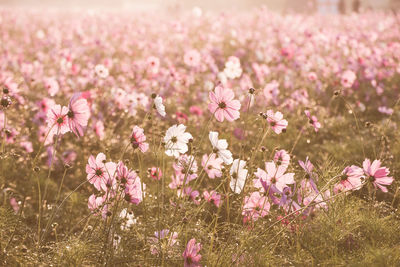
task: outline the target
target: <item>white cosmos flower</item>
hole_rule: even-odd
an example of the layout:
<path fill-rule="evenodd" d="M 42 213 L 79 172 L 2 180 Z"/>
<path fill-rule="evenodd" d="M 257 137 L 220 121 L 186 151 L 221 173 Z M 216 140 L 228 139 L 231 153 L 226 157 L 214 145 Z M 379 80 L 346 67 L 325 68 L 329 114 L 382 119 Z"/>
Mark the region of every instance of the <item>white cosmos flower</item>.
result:
<path fill-rule="evenodd" d="M 154 102 L 157 112 L 163 117 L 165 117 L 166 116 L 165 107 L 163 104 L 163 98 L 162 100 L 161 96 L 157 96 L 154 100 Z"/>
<path fill-rule="evenodd" d="M 109 70 L 103 65 L 101 64 L 99 64 L 95 66 L 95 71 L 98 76 L 102 78 L 107 78 L 109 74 Z"/>
<path fill-rule="evenodd" d="M 224 163 L 228 165 L 232 163 L 233 159 L 232 157 L 232 153 L 226 148 L 228 148 L 228 144 L 226 140 L 224 139 L 218 139 L 218 132 L 214 132 L 212 130 L 209 134 L 209 138 L 214 150 L 213 152 L 217 154 L 224 162 Z"/>
<path fill-rule="evenodd" d="M 188 151 L 188 147 L 187 144 L 192 137 L 193 136 L 189 133 L 185 132 L 186 128 L 186 126 L 182 124 L 178 125 L 174 125 L 172 126 L 168 129 L 164 138 L 165 146 L 166 151 L 164 152 L 169 156 L 173 156 L 177 158 L 178 158 L 180 154 L 184 154 Z"/>
<path fill-rule="evenodd" d="M 230 183 L 230 187 L 233 192 L 237 194 L 240 194 L 244 187 L 248 172 L 249 171 L 245 168 L 246 164 L 246 161 L 237 159 L 235 159 L 231 167 L 230 171 L 231 179 Z"/>

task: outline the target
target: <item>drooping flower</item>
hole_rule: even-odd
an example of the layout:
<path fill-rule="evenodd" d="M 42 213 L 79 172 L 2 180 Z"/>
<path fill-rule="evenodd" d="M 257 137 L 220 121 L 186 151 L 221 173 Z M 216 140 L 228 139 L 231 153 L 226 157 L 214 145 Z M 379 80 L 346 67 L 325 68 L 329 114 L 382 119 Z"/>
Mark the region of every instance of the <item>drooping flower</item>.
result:
<path fill-rule="evenodd" d="M 68 125 L 68 118 L 67 116 L 68 112 L 68 108 L 64 106 L 62 108 L 61 105 L 55 105 L 50 108 L 50 109 L 47 114 L 47 118 L 48 128 L 55 134 L 64 134 L 70 131 L 70 129 Z"/>
<path fill-rule="evenodd" d="M 234 99 L 234 92 L 230 89 L 220 86 L 215 87 L 215 92 L 209 92 L 209 98 L 211 102 L 208 106 L 209 111 L 214 114 L 215 118 L 222 123 L 225 119 L 231 122 L 239 118 L 240 114 L 239 112 L 241 105 L 239 101 Z"/>
<path fill-rule="evenodd" d="M 365 173 L 366 177 L 367 180 L 373 184 L 376 189 L 376 187 L 380 188 L 383 192 L 388 192 L 387 188 L 385 186 L 391 185 L 394 179 L 393 177 L 388 177 L 389 173 L 390 173 L 389 169 L 385 167 L 381 167 L 381 161 L 379 160 L 374 160 L 371 165 L 371 161 L 369 159 L 365 159 L 363 163 L 363 169 Z"/>
<path fill-rule="evenodd" d="M 233 192 L 237 194 L 240 194 L 244 187 L 248 172 L 248 171 L 249 170 L 245 169 L 246 165 L 246 161 L 237 159 L 235 159 L 231 167 L 230 172 L 231 178 L 230 183 L 230 187 Z"/>
<path fill-rule="evenodd" d="M 340 182 L 335 185 L 334 188 L 334 192 L 337 193 L 340 191 L 357 190 L 361 188 L 362 183 L 362 179 L 364 175 L 363 169 L 357 166 L 353 165 L 347 167 L 343 170 L 342 175 L 340 178 Z"/>
<path fill-rule="evenodd" d="M 156 96 L 154 100 L 154 104 L 157 111 L 162 117 L 165 117 L 166 116 L 165 107 L 163 103 L 163 100 L 161 96 Z"/>
<path fill-rule="evenodd" d="M 201 255 L 199 253 L 202 247 L 200 243 L 196 243 L 196 239 L 193 238 L 188 242 L 185 250 L 182 255 L 184 259 L 184 267 L 196 267 L 200 266 Z"/>
<path fill-rule="evenodd" d="M 226 140 L 227 139 L 218 139 L 218 137 L 219 133 L 217 132 L 210 131 L 209 136 L 209 138 L 213 148 L 213 153 L 215 153 L 223 160 L 225 164 L 229 165 L 233 162 L 232 153 L 226 148 L 228 148 L 228 144 Z"/>
<path fill-rule="evenodd" d="M 134 149 L 139 148 L 139 150 L 143 153 L 144 153 L 148 150 L 149 146 L 149 144 L 144 141 L 146 141 L 146 137 L 143 129 L 137 126 L 134 126 L 132 132 L 130 142 L 131 140 L 131 144 Z"/>
<path fill-rule="evenodd" d="M 185 154 L 188 150 L 188 146 L 187 144 L 192 137 L 193 136 L 189 133 L 185 132 L 186 128 L 186 126 L 182 124 L 178 125 L 174 125 L 170 127 L 167 131 L 165 136 L 163 140 L 165 144 L 165 153 L 169 156 L 173 156 L 177 158 L 180 154 Z"/>
<path fill-rule="evenodd" d="M 309 120 L 309 122 L 314 128 L 315 132 L 319 132 L 317 131 L 321 128 L 321 124 L 318 121 L 317 117 L 315 116 L 311 116 L 311 114 L 309 110 L 304 110 L 305 114 Z"/>
<path fill-rule="evenodd" d="M 90 115 L 90 109 L 89 107 L 86 99 L 81 97 L 81 93 L 75 93 L 71 99 L 69 103 L 67 116 L 68 118 L 68 125 L 71 131 L 75 133 L 79 138 L 79 136 L 83 136 L 83 129 L 87 126 Z"/>
<path fill-rule="evenodd" d="M 215 154 L 213 153 L 209 155 L 206 154 L 202 156 L 202 165 L 207 174 L 209 178 L 213 179 L 217 177 L 221 177 L 222 176 L 222 172 L 221 170 L 223 161 L 221 158 L 217 158 Z"/>
<path fill-rule="evenodd" d="M 133 203 L 137 205 L 143 200 L 143 193 L 142 188 L 141 181 L 139 177 L 136 177 L 133 181 L 132 183 L 126 185 L 125 190 L 125 200 L 129 202 L 129 203 Z M 145 184 L 143 184 L 143 191 L 145 188 Z"/>
<path fill-rule="evenodd" d="M 283 132 L 281 131 L 285 131 L 288 124 L 287 120 L 283 119 L 283 115 L 282 113 L 278 111 L 274 113 L 272 110 L 268 110 L 264 115 L 266 118 L 273 131 L 277 134 L 279 134 Z"/>

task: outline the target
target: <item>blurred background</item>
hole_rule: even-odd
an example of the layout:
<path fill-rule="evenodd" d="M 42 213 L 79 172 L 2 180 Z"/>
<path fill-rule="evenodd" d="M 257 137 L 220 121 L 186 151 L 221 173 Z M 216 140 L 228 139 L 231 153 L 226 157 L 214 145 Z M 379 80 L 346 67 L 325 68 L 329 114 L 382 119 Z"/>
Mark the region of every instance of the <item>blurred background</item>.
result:
<path fill-rule="evenodd" d="M 120 8 L 138 10 L 145 10 L 163 8 L 180 8 L 189 9 L 197 6 L 205 10 L 223 11 L 229 9 L 239 9 L 237 10 L 249 9 L 263 5 L 272 10 L 285 13 L 286 12 L 319 13 L 323 14 L 336 13 L 344 13 L 357 12 L 372 9 L 391 9 L 400 7 L 400 0 L 0 0 L 0 6 L 20 6 L 39 7 L 76 8 L 104 8 L 115 9 Z"/>

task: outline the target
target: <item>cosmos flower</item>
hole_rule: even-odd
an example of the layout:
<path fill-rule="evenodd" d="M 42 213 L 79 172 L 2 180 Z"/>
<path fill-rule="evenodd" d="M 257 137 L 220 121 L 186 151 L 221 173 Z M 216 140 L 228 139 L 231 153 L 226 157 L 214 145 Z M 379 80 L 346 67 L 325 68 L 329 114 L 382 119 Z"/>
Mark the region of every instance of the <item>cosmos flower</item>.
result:
<path fill-rule="evenodd" d="M 50 108 L 50 109 L 47 114 L 47 120 L 48 128 L 52 130 L 50 131 L 55 134 L 64 134 L 70 131 L 70 129 L 68 123 L 68 118 L 67 116 L 68 112 L 68 108 L 64 106 L 62 108 L 61 105 L 55 105 Z"/>
<path fill-rule="evenodd" d="M 170 127 L 167 131 L 165 136 L 163 140 L 165 144 L 165 153 L 169 156 L 173 156 L 177 158 L 180 154 L 185 154 L 188 150 L 188 145 L 187 145 L 190 139 L 192 139 L 192 135 L 189 133 L 185 132 L 186 130 L 186 126 L 182 124 L 178 125 L 174 125 Z"/>
<path fill-rule="evenodd" d="M 87 126 L 90 115 L 90 109 L 89 107 L 86 99 L 82 98 L 80 93 L 75 93 L 77 94 L 74 94 L 69 103 L 67 116 L 68 118 L 68 125 L 71 131 L 75 133 L 78 137 L 83 135 L 83 129 Z"/>
<path fill-rule="evenodd" d="M 104 153 L 99 153 L 95 159 L 93 155 L 91 155 L 88 160 L 88 164 L 86 166 L 87 180 L 88 178 L 89 183 L 93 184 L 96 189 L 100 191 L 101 190 L 108 191 L 107 186 L 114 178 L 116 168 L 116 164 L 112 162 L 106 162 L 106 157 Z"/>
<path fill-rule="evenodd" d="M 250 196 L 246 196 L 244 200 L 244 203 L 242 211 L 242 215 L 245 216 L 244 220 L 245 222 L 250 221 L 254 221 L 258 220 L 258 219 L 266 216 L 269 212 L 270 208 L 270 204 L 266 196 L 260 194 L 260 192 L 256 191 L 257 192 L 252 192 Z"/>
<path fill-rule="evenodd" d="M 220 86 L 215 87 L 215 92 L 209 92 L 209 98 L 211 102 L 208 106 L 209 111 L 214 114 L 215 118 L 220 122 L 223 122 L 225 119 L 231 122 L 239 118 L 240 116 L 239 109 L 240 111 L 241 105 L 238 100 L 234 100 L 234 94 L 232 90 Z"/>
<path fill-rule="evenodd" d="M 288 168 L 283 165 L 280 165 L 276 166 L 275 162 L 271 161 L 272 162 L 266 162 L 265 165 L 265 171 L 259 168 L 258 168 L 256 173 L 254 174 L 257 178 L 266 182 L 268 186 L 273 185 L 282 193 L 283 189 L 289 185 L 294 183 L 294 173 L 287 173 L 285 174 L 286 169 Z"/>
<path fill-rule="evenodd" d="M 220 207 L 221 203 L 221 195 L 219 194 L 214 190 L 213 190 L 209 192 L 207 190 L 203 192 L 203 196 L 206 201 L 208 202 L 212 202 L 214 203 L 216 207 Z"/>
<path fill-rule="evenodd" d="M 193 49 L 188 51 L 184 54 L 184 60 L 185 64 L 189 66 L 190 67 L 196 67 L 200 64 L 201 56 L 199 52 L 197 50 Z"/>
<path fill-rule="evenodd" d="M 364 174 L 363 169 L 357 166 L 353 165 L 347 167 L 343 170 L 342 175 L 340 178 L 340 182 L 334 186 L 334 192 L 337 193 L 340 191 L 357 190 L 361 189 L 362 181 L 363 177 L 364 179 Z"/>
<path fill-rule="evenodd" d="M 144 141 L 146 141 L 146 137 L 144 134 L 144 130 L 141 128 L 137 126 L 134 126 L 133 129 L 130 140 L 131 144 L 134 149 L 138 148 L 142 153 L 144 153 L 148 150 L 149 146 L 149 144 Z"/>
<path fill-rule="evenodd" d="M 315 116 L 311 116 L 311 114 L 309 110 L 305 110 L 304 112 L 308 119 L 309 119 L 309 123 L 314 127 L 315 132 L 319 132 L 317 131 L 321 128 L 321 124 L 318 121 L 317 117 Z"/>
<path fill-rule="evenodd" d="M 230 56 L 232 57 L 229 57 L 227 62 L 225 64 L 224 74 L 230 79 L 233 79 L 238 78 L 241 76 L 242 72 L 240 61 L 237 57 L 233 56 Z"/>
<path fill-rule="evenodd" d="M 209 138 L 213 148 L 213 153 L 215 153 L 223 160 L 225 164 L 229 165 L 233 162 L 232 153 L 226 148 L 228 148 L 228 144 L 226 140 L 224 139 L 218 139 L 218 132 L 216 132 L 210 131 L 209 136 Z"/>
<path fill-rule="evenodd" d="M 162 117 L 165 117 L 166 116 L 165 107 L 163 104 L 163 98 L 162 100 L 161 96 L 156 96 L 154 100 L 154 104 L 157 111 Z"/>
<path fill-rule="evenodd" d="M 288 124 L 287 120 L 283 119 L 283 115 L 282 113 L 278 111 L 274 113 L 272 110 L 268 110 L 264 115 L 266 118 L 273 131 L 277 134 L 279 134 L 286 130 L 286 128 Z"/>
<path fill-rule="evenodd" d="M 199 253 L 202 247 L 200 243 L 196 243 L 196 239 L 193 238 L 188 242 L 185 250 L 182 255 L 184 259 L 184 267 L 196 267 L 200 266 L 201 255 Z"/>
<path fill-rule="evenodd" d="M 275 163 L 279 166 L 281 165 L 286 167 L 286 169 L 289 165 L 290 161 L 290 156 L 288 152 L 284 150 L 279 150 L 277 151 L 276 151 L 273 159 Z"/>
<path fill-rule="evenodd" d="M 213 153 L 209 155 L 206 154 L 202 156 L 202 166 L 206 172 L 209 178 L 212 179 L 217 178 L 222 176 L 222 170 L 221 172 L 223 160 L 221 158 L 215 157 L 217 156 Z"/>
<path fill-rule="evenodd" d="M 240 194 L 244 187 L 248 172 L 248 171 L 249 170 L 245 169 L 246 165 L 246 161 L 237 159 L 235 159 L 230 169 L 231 180 L 230 181 L 230 187 L 233 192 L 237 194 Z"/>
<path fill-rule="evenodd" d="M 391 185 L 394 180 L 393 177 L 388 176 L 390 172 L 389 169 L 385 167 L 381 167 L 381 161 L 379 160 L 374 160 L 371 165 L 371 161 L 369 159 L 365 159 L 363 163 L 363 169 L 365 173 L 366 177 L 367 180 L 373 184 L 375 188 L 377 187 L 380 189 L 384 192 L 388 192 L 387 188 L 385 186 Z"/>
<path fill-rule="evenodd" d="M 109 71 L 103 64 L 99 64 L 95 66 L 95 72 L 99 77 L 104 79 L 108 77 L 109 73 Z"/>
<path fill-rule="evenodd" d="M 352 87 L 356 79 L 357 78 L 355 73 L 354 72 L 350 70 L 346 70 L 346 71 L 342 73 L 341 78 L 341 84 L 344 88 L 348 88 Z"/>

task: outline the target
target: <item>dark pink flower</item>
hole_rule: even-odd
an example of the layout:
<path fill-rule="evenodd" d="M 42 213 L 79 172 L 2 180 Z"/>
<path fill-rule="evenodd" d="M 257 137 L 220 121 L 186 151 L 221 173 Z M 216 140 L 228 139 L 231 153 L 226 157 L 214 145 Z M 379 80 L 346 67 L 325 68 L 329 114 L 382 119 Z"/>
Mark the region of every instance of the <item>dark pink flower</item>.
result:
<path fill-rule="evenodd" d="M 193 238 L 188 242 L 185 250 L 182 256 L 183 256 L 184 260 L 184 267 L 196 267 L 200 266 L 201 255 L 199 254 L 198 254 L 202 247 L 200 243 L 196 243 L 196 239 Z"/>

